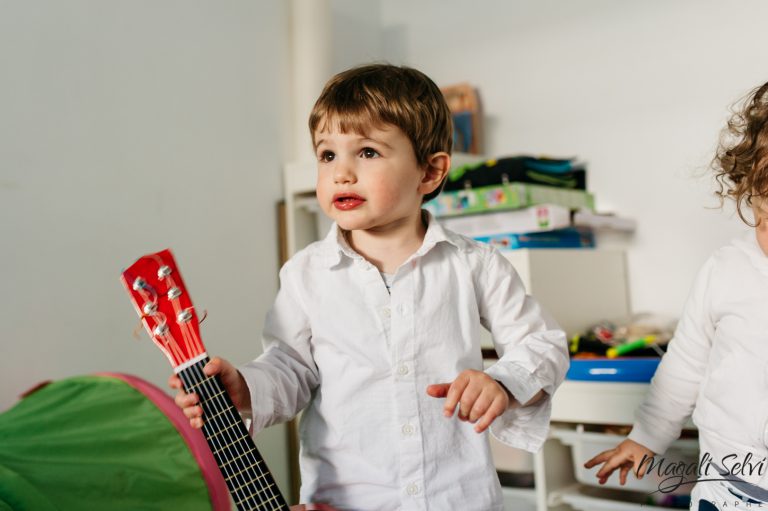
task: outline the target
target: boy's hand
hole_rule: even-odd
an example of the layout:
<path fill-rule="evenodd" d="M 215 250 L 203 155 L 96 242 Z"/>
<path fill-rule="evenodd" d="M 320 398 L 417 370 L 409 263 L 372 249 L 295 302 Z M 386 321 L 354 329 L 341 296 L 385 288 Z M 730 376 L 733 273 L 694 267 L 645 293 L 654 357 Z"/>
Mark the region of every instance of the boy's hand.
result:
<path fill-rule="evenodd" d="M 214 356 L 203 369 L 204 374 L 210 377 L 218 374 L 223 385 L 237 410 L 249 410 L 251 405 L 250 395 L 247 385 L 241 374 L 228 361 Z M 200 429 L 203 425 L 203 410 L 199 404 L 199 398 L 196 393 L 187 394 L 183 389 L 181 380 L 176 374 L 168 379 L 168 384 L 171 388 L 179 390 L 174 399 L 175 403 L 182 409 L 186 417 L 190 418 L 190 424 L 193 428 Z"/>
<path fill-rule="evenodd" d="M 458 419 L 475 423 L 475 431 L 480 433 L 486 430 L 497 416 L 502 414 L 509 406 L 511 397 L 507 390 L 498 382 L 482 371 L 472 370 L 465 370 L 451 383 L 434 384 L 427 387 L 427 394 L 436 398 L 446 398 L 444 406 L 444 416 L 452 417 L 457 405 L 459 405 Z"/>
<path fill-rule="evenodd" d="M 638 479 L 642 479 L 646 471 L 647 463 L 643 463 L 644 459 L 654 456 L 654 453 L 642 445 L 629 439 L 626 439 L 613 449 L 608 450 L 601 453 L 584 463 L 584 467 L 589 469 L 602 462 L 603 465 L 596 474 L 600 484 L 604 484 L 613 472 L 618 468 L 620 469 L 619 480 L 621 485 L 625 484 L 629 470 L 632 468 Z"/>

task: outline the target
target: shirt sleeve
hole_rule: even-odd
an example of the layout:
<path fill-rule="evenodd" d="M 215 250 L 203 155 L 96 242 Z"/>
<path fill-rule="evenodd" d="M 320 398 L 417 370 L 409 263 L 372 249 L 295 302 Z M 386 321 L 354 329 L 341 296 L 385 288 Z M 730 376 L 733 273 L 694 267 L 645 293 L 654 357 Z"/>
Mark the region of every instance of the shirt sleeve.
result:
<path fill-rule="evenodd" d="M 494 248 L 488 252 L 482 273 L 479 300 L 480 320 L 483 326 L 491 332 L 499 360 L 486 370 L 487 374 L 503 384 L 520 404 L 527 402 L 543 389 L 545 396 L 535 404 L 525 407 L 514 403 L 490 425 L 492 434 L 503 443 L 532 452 L 538 451 L 547 437 L 551 412 L 551 397 L 564 379 L 569 365 L 569 356 L 565 334 L 532 297 L 527 295 L 523 283 L 511 263 Z"/>
<path fill-rule="evenodd" d="M 319 373 L 312 356 L 310 344 L 312 335 L 309 321 L 298 286 L 298 275 L 289 261 L 280 271 L 280 288 L 274 303 L 267 315 L 262 338 L 264 350 L 263 355 L 239 368 L 249 388 L 252 407 L 252 427 L 253 434 L 271 425 L 290 420 L 309 403 L 312 393 L 319 383 Z"/>
<path fill-rule="evenodd" d="M 700 271 L 688 298 L 673 338 L 670 342 L 650 385 L 649 391 L 640 407 L 635 411 L 636 421 L 629 435 L 630 439 L 643 445 L 657 454 L 663 454 L 672 442 L 678 438 L 684 423 L 691 414 L 698 396 L 699 389 L 706 372 L 714 331 L 714 323 L 711 316 L 708 290 L 715 259 L 710 258 Z"/>

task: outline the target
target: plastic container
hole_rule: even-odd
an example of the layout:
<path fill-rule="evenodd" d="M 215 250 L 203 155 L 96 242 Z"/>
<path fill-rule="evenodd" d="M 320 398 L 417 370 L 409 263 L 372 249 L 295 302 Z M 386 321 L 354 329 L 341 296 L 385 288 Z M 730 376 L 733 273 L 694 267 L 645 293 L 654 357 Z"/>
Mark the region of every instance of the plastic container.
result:
<path fill-rule="evenodd" d="M 665 507 L 646 502 L 646 498 L 642 494 L 627 492 L 619 492 L 615 490 L 603 490 L 580 485 L 574 485 L 558 492 L 559 500 L 576 510 L 585 511 L 680 511 L 681 507 Z"/>
<path fill-rule="evenodd" d="M 595 475 L 599 467 L 588 469 L 584 468 L 583 464 L 596 455 L 606 450 L 613 448 L 627 437 L 619 435 L 589 432 L 583 431 L 583 427 L 579 426 L 576 430 L 560 428 L 553 428 L 550 434 L 566 445 L 571 446 L 574 473 L 576 480 L 583 484 L 603 488 L 611 488 L 621 490 L 631 490 L 659 496 L 664 496 L 659 491 L 659 485 L 670 476 L 659 475 L 655 469 L 639 480 L 634 475 L 628 474 L 626 485 L 620 485 L 618 471 L 614 472 L 604 485 L 600 485 Z M 685 439 L 674 442 L 667 452 L 658 456 L 654 463 L 658 463 L 663 457 L 663 467 L 682 462 L 687 467 L 698 462 L 698 441 Z M 689 495 L 693 485 L 682 485 L 668 494 L 675 495 Z M 695 479 L 695 474 L 683 476 L 686 480 Z M 661 486 L 669 486 L 668 481 Z"/>
<path fill-rule="evenodd" d="M 611 359 L 607 358 L 577 359 L 571 359 L 566 378 L 570 380 L 591 381 L 630 382 L 646 383 L 650 381 L 654 374 L 661 359 L 657 357 L 620 357 Z"/>

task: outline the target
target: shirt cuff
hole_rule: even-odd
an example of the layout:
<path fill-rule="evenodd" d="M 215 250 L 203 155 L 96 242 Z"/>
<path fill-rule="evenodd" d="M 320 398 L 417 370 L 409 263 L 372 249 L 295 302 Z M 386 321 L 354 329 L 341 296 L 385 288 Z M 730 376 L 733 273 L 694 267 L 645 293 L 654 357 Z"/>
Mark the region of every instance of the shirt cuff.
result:
<path fill-rule="evenodd" d="M 531 452 L 538 452 L 548 436 L 551 413 L 551 395 L 545 394 L 539 401 L 532 405 L 524 407 L 521 404 L 530 401 L 543 387 L 532 374 L 517 364 L 511 363 L 498 362 L 484 372 L 506 387 L 518 403 L 514 403 L 501 415 L 494 420 L 490 428 L 492 435 L 498 440 L 506 445 Z"/>
<path fill-rule="evenodd" d="M 254 370 L 254 366 L 260 363 L 257 361 L 253 361 L 237 368 L 247 385 L 251 401 L 251 409 L 249 412 L 243 411 L 243 415 L 247 415 L 250 419 L 250 423 L 249 432 L 254 435 L 270 425 L 270 421 L 275 412 L 274 406 L 270 406 L 273 402 L 271 397 L 260 391 L 260 389 L 270 388 L 271 384 L 263 371 Z"/>
<path fill-rule="evenodd" d="M 520 404 L 530 401 L 543 387 L 531 373 L 519 365 L 514 363 L 499 361 L 484 371 L 495 380 L 501 383 L 512 395 Z"/>
<path fill-rule="evenodd" d="M 629 439 L 642 445 L 658 455 L 665 453 L 666 451 L 674 440 L 675 439 L 669 440 L 659 439 L 658 434 L 654 435 L 639 423 L 635 423 L 631 431 L 628 436 Z"/>

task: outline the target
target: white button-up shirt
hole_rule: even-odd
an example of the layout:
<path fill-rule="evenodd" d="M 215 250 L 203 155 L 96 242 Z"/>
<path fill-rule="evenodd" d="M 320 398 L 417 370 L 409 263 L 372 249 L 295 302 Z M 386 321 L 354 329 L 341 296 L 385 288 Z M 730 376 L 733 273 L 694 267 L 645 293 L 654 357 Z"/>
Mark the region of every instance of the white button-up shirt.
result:
<path fill-rule="evenodd" d="M 649 392 L 637 412 L 637 420 L 629 437 L 657 453 L 663 453 L 679 435 L 686 420 L 691 415 L 698 429 L 701 455 L 707 453 L 714 464 L 753 484 L 768 489 L 768 472 L 763 461 L 768 457 L 768 308 L 768 258 L 757 242 L 753 229 L 713 254 L 702 267 L 693 286 L 674 336 L 652 380 Z M 737 470 L 735 464 L 751 460 L 755 470 Z M 717 475 L 713 468 L 708 471 L 709 478 Z"/>
<path fill-rule="evenodd" d="M 304 408 L 300 428 L 301 502 L 325 502 L 344 510 L 452 510 L 483 511 L 503 509 L 499 483 L 492 461 L 487 436 L 473 431 L 473 424 L 442 416 L 443 400 L 426 395 L 429 384 L 451 382 L 464 369 L 483 370 L 480 342 L 481 325 L 491 331 L 500 360 L 485 371 L 505 386 L 519 402 L 527 402 L 542 388 L 548 396 L 531 407 L 511 407 L 490 426 L 495 436 L 510 445 L 531 451 L 539 449 L 548 433 L 552 394 L 563 379 L 569 363 L 565 335 L 526 292 L 511 264 L 495 249 L 446 230 L 430 217 L 423 245 L 395 273 L 390 295 L 377 268 L 349 247 L 335 224 L 325 239 L 310 245 L 288 261 L 280 271 L 281 288 L 265 322 L 263 355 L 240 368 L 252 394 L 254 430 L 290 419 Z"/>

